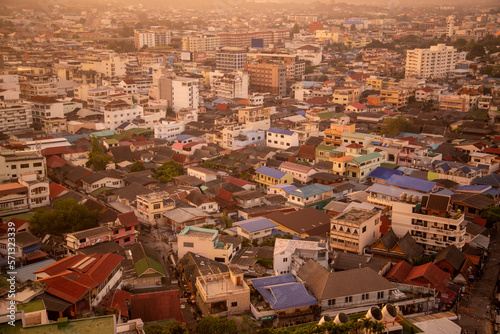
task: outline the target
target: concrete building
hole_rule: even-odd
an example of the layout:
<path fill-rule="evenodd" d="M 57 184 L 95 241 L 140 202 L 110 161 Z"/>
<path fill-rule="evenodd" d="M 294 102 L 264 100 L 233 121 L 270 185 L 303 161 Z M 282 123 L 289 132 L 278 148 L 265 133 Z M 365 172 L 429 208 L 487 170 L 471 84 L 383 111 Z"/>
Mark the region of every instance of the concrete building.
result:
<path fill-rule="evenodd" d="M 126 102 L 122 100 L 117 100 L 108 103 L 101 109 L 104 113 L 104 121 L 106 130 L 114 130 L 122 124 L 126 122 L 131 122 L 136 119 L 144 117 L 144 111 L 142 106 L 134 105 L 132 106 Z"/>
<path fill-rule="evenodd" d="M 290 30 L 276 30 L 274 31 L 260 31 L 237 33 L 220 33 L 217 35 L 220 39 L 220 46 L 227 47 L 227 46 L 234 47 L 252 47 L 252 41 L 257 42 L 255 41 L 262 40 L 260 47 L 268 47 L 271 45 L 284 43 L 284 41 L 290 39 Z"/>
<path fill-rule="evenodd" d="M 351 87 L 347 88 L 336 88 L 332 96 L 332 102 L 346 106 L 359 101 L 360 91 L 359 87 Z"/>
<path fill-rule="evenodd" d="M 277 238 L 274 248 L 273 261 L 273 269 L 276 275 L 291 273 L 295 275 L 300 266 L 304 264 L 304 261 L 311 259 L 315 261 L 324 268 L 328 268 L 328 247 L 326 242 L 298 240 L 283 239 Z"/>
<path fill-rule="evenodd" d="M 409 231 L 418 244 L 422 246 L 427 254 L 435 253 L 451 245 L 456 246 L 460 251 L 465 244 L 466 222 L 464 219 L 465 215 L 461 212 L 452 210 L 451 197 L 442 195 L 431 194 L 429 195 L 423 195 L 421 202 L 417 203 L 413 201 L 404 200 L 403 195 L 401 195 L 401 200 L 392 204 L 392 227 L 395 232 L 400 238 Z"/>
<path fill-rule="evenodd" d="M 16 100 L 11 100 L 9 101 L 0 101 L 0 131 L 5 134 L 12 134 L 10 133 L 25 131 L 33 127 L 33 119 L 31 105 L 26 103 L 21 102 Z"/>
<path fill-rule="evenodd" d="M 426 78 L 430 77 L 434 78 L 445 77 L 450 71 L 455 69 L 458 55 L 457 50 L 452 46 L 447 46 L 444 44 L 439 44 L 430 47 L 429 49 L 418 49 L 408 50 L 407 52 L 405 77 L 410 78 L 415 77 Z"/>
<path fill-rule="evenodd" d="M 64 116 L 64 104 L 52 97 L 48 96 L 34 96 L 28 100 L 31 104 L 33 123 L 34 128 L 40 130 L 44 130 L 46 131 L 52 129 L 51 133 L 52 132 L 59 133 L 67 131 L 64 126 L 57 126 L 53 122 L 59 123 L 61 122 L 65 124 L 66 120 Z"/>
<path fill-rule="evenodd" d="M 211 91 L 212 95 L 219 98 L 228 99 L 240 98 L 247 99 L 249 96 L 248 92 L 249 88 L 249 77 L 248 72 L 244 71 L 240 71 L 229 73 L 225 73 L 218 71 L 210 72 L 210 83 Z"/>
<path fill-rule="evenodd" d="M 165 139 L 170 141 L 174 141 L 185 129 L 185 122 L 176 122 L 172 121 L 162 120 L 162 121 L 154 125 L 154 134 L 155 138 L 161 139 Z"/>
<path fill-rule="evenodd" d="M 269 62 L 265 60 L 258 60 L 245 64 L 245 70 L 247 70 L 250 76 L 250 87 L 253 91 L 266 92 L 280 96 L 286 96 L 287 65 L 280 62 Z"/>
<path fill-rule="evenodd" d="M 155 225 L 157 221 L 163 219 L 162 214 L 166 212 L 175 208 L 175 202 L 171 198 L 169 193 L 165 192 L 155 192 L 147 194 L 137 195 L 136 199 L 137 203 L 137 217 L 139 221 Z"/>
<path fill-rule="evenodd" d="M 192 252 L 203 256 L 213 260 L 227 264 L 231 261 L 233 254 L 233 244 L 219 241 L 220 235 L 218 230 L 190 226 L 186 226 L 178 235 L 178 258 L 182 258 L 187 252 Z"/>
<path fill-rule="evenodd" d="M 365 247 L 367 247 L 380 238 L 380 212 L 376 211 L 356 208 L 353 208 L 331 219 L 330 238 L 330 250 L 332 250 L 362 254 Z"/>
<path fill-rule="evenodd" d="M 139 30 L 134 30 L 134 41 L 136 49 L 141 49 L 143 46 L 152 47 L 169 45 L 171 42 L 171 32 L 167 30 L 157 27 L 159 28 L 148 30 L 143 29 Z"/>
<path fill-rule="evenodd" d="M 299 135 L 297 132 L 293 131 L 275 128 L 269 128 L 266 133 L 266 145 L 273 148 L 285 149 L 293 147 L 299 146 Z"/>
<path fill-rule="evenodd" d="M 46 177 L 46 169 L 45 158 L 38 150 L 29 150 L 27 151 L 4 151 L 0 152 L 0 181 L 6 181 L 16 179 L 24 173 L 35 172 L 42 177 Z"/>
<path fill-rule="evenodd" d="M 49 180 L 45 177 L 44 177 L 33 171 L 33 172 L 22 173 L 18 180 L 19 184 L 23 185 L 27 188 L 28 196 L 28 203 L 31 210 L 38 207 L 44 207 L 50 205 L 49 188 Z"/>
<path fill-rule="evenodd" d="M 186 36 L 182 37 L 182 51 L 199 52 L 212 51 L 218 49 L 221 45 L 219 36 L 211 34 L 200 34 L 196 35 Z"/>
<path fill-rule="evenodd" d="M 238 71 L 243 69 L 246 62 L 247 58 L 246 50 L 244 48 L 232 47 L 224 47 L 215 52 L 216 69 L 220 71 Z"/>

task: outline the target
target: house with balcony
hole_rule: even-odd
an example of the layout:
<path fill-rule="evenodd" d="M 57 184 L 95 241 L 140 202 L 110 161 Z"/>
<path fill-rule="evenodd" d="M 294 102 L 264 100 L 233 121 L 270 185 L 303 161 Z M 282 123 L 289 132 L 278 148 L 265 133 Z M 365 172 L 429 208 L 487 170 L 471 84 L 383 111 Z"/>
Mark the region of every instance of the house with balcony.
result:
<path fill-rule="evenodd" d="M 389 208 L 392 208 L 394 202 L 405 201 L 411 203 L 419 203 L 423 195 L 421 192 L 413 191 L 400 188 L 378 183 L 374 183 L 374 184 L 365 190 L 368 194 L 367 201 L 370 203 L 385 206 Z"/>
<path fill-rule="evenodd" d="M 294 206 L 297 206 L 302 208 L 309 207 L 313 207 L 320 210 L 330 202 L 335 199 L 334 192 L 334 187 L 317 183 L 315 183 L 297 189 L 289 192 L 287 194 L 288 203 Z"/>
<path fill-rule="evenodd" d="M 380 211 L 370 210 L 358 208 L 352 208 L 343 212 L 336 216 L 331 218 L 330 239 L 330 250 L 348 252 L 359 254 L 363 254 L 364 248 L 372 244 L 380 238 Z"/>
<path fill-rule="evenodd" d="M 29 211 L 28 188 L 24 185 L 17 183 L 9 183 L 5 184 L 0 184 L 0 216 L 12 215 Z"/>
<path fill-rule="evenodd" d="M 460 251 L 465 244 L 466 222 L 464 219 L 465 215 L 462 212 L 453 210 L 451 196 L 433 194 L 428 195 L 423 195 L 420 203 L 394 202 L 392 208 L 392 227 L 397 236 L 402 237 L 409 231 L 418 244 L 424 248 L 426 254 L 434 253 L 451 245 L 455 245 Z"/>
<path fill-rule="evenodd" d="M 369 180 L 370 173 L 386 161 L 387 152 L 382 151 L 380 152 L 374 152 L 366 154 L 356 157 L 352 159 L 347 162 L 346 169 L 346 179 L 354 181 L 361 183 L 363 183 Z"/>
<path fill-rule="evenodd" d="M 490 174 L 495 172 L 500 168 L 500 164 L 496 158 L 495 154 L 484 153 L 480 152 L 474 152 L 469 154 L 470 161 L 468 165 L 472 167 L 478 168 L 486 170 L 484 174 Z"/>
<path fill-rule="evenodd" d="M 273 257 L 273 270 L 276 275 L 291 273 L 295 275 L 301 266 L 305 264 L 308 260 L 312 259 L 325 268 L 328 268 L 328 247 L 326 241 L 317 241 L 295 240 L 278 238 L 275 243 Z"/>
<path fill-rule="evenodd" d="M 212 229 L 208 229 L 199 227 L 187 226 L 178 234 L 178 258 L 182 258 L 187 252 L 190 252 L 201 255 L 218 262 L 226 263 L 226 264 L 230 262 L 233 256 L 233 244 L 220 241 L 220 235 L 218 230 Z"/>
<path fill-rule="evenodd" d="M 110 228 L 106 226 L 100 226 L 98 227 L 89 229 L 71 233 L 65 234 L 65 246 L 69 254 L 76 254 L 78 250 L 86 247 L 93 246 L 97 244 L 112 240 L 112 232 Z"/>
<path fill-rule="evenodd" d="M 397 286 L 379 274 L 369 267 L 359 268 L 341 271 L 331 272 L 313 260 L 309 260 L 306 264 L 299 269 L 297 273 L 297 277 L 318 300 L 319 304 L 323 310 L 334 309 L 350 309 L 358 307 L 364 307 L 375 304 L 386 303 L 391 300 L 393 292 L 397 290 Z"/>
<path fill-rule="evenodd" d="M 159 221 L 163 220 L 163 213 L 164 213 L 175 208 L 175 201 L 171 198 L 171 194 L 167 192 L 153 192 L 148 194 L 136 195 L 137 209 L 137 217 L 140 222 L 146 223 L 154 225 Z"/>
<path fill-rule="evenodd" d="M 310 322 L 316 320 L 316 314 L 318 301 L 305 287 L 303 283 L 297 281 L 295 277 L 291 274 L 284 274 L 286 275 L 273 276 L 251 279 L 251 285 L 257 290 L 252 294 L 251 313 L 257 319 L 262 320 L 272 320 L 273 326 L 279 328 L 293 326 L 298 324 Z"/>
<path fill-rule="evenodd" d="M 262 166 L 256 170 L 255 180 L 254 181 L 258 183 L 261 190 L 266 191 L 269 186 L 280 184 L 293 184 L 293 176 L 285 172 L 272 168 L 266 166 Z"/>
<path fill-rule="evenodd" d="M 308 183 L 312 180 L 311 176 L 318 172 L 312 167 L 299 164 L 286 161 L 288 162 L 283 162 L 280 166 L 280 170 L 284 172 L 293 176 L 293 178 L 304 184 Z"/>
<path fill-rule="evenodd" d="M 117 218 L 114 222 L 108 223 L 108 226 L 111 230 L 112 237 L 112 241 L 120 245 L 132 244 L 136 242 L 139 232 L 137 229 L 139 225 L 139 222 L 134 212 L 132 211 L 130 212 L 118 214 Z"/>
<path fill-rule="evenodd" d="M 19 184 L 23 185 L 27 187 L 28 201 L 30 209 L 33 209 L 38 207 L 42 207 L 50 205 L 49 188 L 49 179 L 35 172 L 29 172 L 27 173 L 22 173 L 18 180 Z"/>
<path fill-rule="evenodd" d="M 40 239 L 32 234 L 28 231 L 24 231 L 15 234 L 15 245 L 13 246 L 12 242 L 12 238 L 7 234 L 0 236 L 0 254 L 4 256 L 11 256 L 22 263 L 25 264 L 36 262 L 48 257 L 46 253 L 42 251 L 42 244 Z M 12 247 L 14 250 L 12 253 Z"/>
<path fill-rule="evenodd" d="M 250 289 L 243 278 L 243 271 L 235 266 L 229 266 L 228 272 L 215 273 L 196 277 L 196 300 L 201 311 L 204 316 L 213 315 L 226 316 L 243 314 L 250 311 Z"/>

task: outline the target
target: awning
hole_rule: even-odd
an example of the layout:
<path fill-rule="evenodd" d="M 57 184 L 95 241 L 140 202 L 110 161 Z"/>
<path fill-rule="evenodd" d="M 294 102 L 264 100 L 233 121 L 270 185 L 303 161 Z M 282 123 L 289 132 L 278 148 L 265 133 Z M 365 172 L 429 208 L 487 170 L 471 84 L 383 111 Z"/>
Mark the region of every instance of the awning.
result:
<path fill-rule="evenodd" d="M 23 253 L 29 253 L 33 251 L 41 248 L 41 245 L 37 244 L 30 246 L 23 249 Z"/>
<path fill-rule="evenodd" d="M 27 260 L 30 261 L 41 258 L 46 257 L 49 255 L 44 252 L 37 252 L 37 253 L 31 256 L 29 256 L 28 255 Z"/>

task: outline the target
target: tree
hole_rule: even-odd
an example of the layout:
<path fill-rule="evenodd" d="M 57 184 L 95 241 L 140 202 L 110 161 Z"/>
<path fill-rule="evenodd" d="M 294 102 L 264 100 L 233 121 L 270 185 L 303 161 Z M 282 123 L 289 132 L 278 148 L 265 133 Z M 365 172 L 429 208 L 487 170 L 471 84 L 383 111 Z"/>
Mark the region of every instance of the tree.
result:
<path fill-rule="evenodd" d="M 354 24 L 352 24 L 350 28 L 350 31 L 354 32 L 357 31 L 356 25 Z"/>
<path fill-rule="evenodd" d="M 135 161 L 130 167 L 130 172 L 135 172 L 142 171 L 146 169 L 144 165 L 141 161 Z"/>
<path fill-rule="evenodd" d="M 147 324 L 144 328 L 144 332 L 147 334 L 189 334 L 190 330 L 187 328 L 181 323 L 176 321 L 171 321 L 163 325 L 155 324 Z"/>
<path fill-rule="evenodd" d="M 95 171 L 105 170 L 107 165 L 112 161 L 112 157 L 104 153 L 102 148 L 99 144 L 99 140 L 93 136 L 92 141 L 91 151 L 89 154 L 89 159 L 86 164 L 86 166 L 91 168 Z"/>
<path fill-rule="evenodd" d="M 291 33 L 291 37 L 293 38 L 295 34 L 299 33 L 300 32 L 300 28 L 298 24 L 296 22 L 292 28 Z"/>
<path fill-rule="evenodd" d="M 173 178 L 177 176 L 183 175 L 183 169 L 181 165 L 172 160 L 169 161 L 164 163 L 159 167 L 157 169 L 153 174 L 153 178 L 157 179 L 158 181 L 162 183 L 166 183 L 172 181 Z"/>
<path fill-rule="evenodd" d="M 210 316 L 204 318 L 197 324 L 196 329 L 196 333 L 211 334 L 238 334 L 238 327 L 236 322 L 237 321 L 225 318 L 221 318 L 217 316 Z"/>
<path fill-rule="evenodd" d="M 490 206 L 484 209 L 483 209 L 480 215 L 480 217 L 487 220 L 487 222 L 491 227 L 491 225 L 500 221 L 500 207 L 494 206 Z"/>
<path fill-rule="evenodd" d="M 385 134 L 392 135 L 396 135 L 402 132 L 411 132 L 413 129 L 413 121 L 401 115 L 394 118 L 388 118 L 384 119 L 382 126 L 382 133 Z"/>
<path fill-rule="evenodd" d="M 222 213 L 221 216 L 221 221 L 225 228 L 231 228 L 233 224 L 233 220 L 225 213 Z"/>
<path fill-rule="evenodd" d="M 31 231 L 35 234 L 49 233 L 58 235 L 92 228 L 98 226 L 97 219 L 99 214 L 97 210 L 89 210 L 86 205 L 77 203 L 75 199 L 69 198 L 71 199 L 59 199 L 54 204 L 54 208 L 50 210 L 40 208 L 36 210 L 30 222 Z"/>

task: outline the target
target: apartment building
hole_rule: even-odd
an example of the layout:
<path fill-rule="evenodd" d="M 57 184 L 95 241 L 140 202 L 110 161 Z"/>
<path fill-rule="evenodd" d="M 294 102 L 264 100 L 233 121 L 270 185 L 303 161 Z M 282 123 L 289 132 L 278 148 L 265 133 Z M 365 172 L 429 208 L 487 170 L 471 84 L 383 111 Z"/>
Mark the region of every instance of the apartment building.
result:
<path fill-rule="evenodd" d="M 386 105 L 390 104 L 395 108 L 400 108 L 407 105 L 410 95 L 410 91 L 406 89 L 398 88 L 392 89 L 384 89 L 380 91 L 381 102 Z"/>
<path fill-rule="evenodd" d="M 247 99 L 249 96 L 248 92 L 249 88 L 249 77 L 248 72 L 244 71 L 240 71 L 228 73 L 217 71 L 214 72 L 210 72 L 210 82 L 211 94 L 219 98 L 227 99 L 231 99 L 238 98 Z"/>
<path fill-rule="evenodd" d="M 47 96 L 58 97 L 57 84 L 58 79 L 56 74 L 38 74 L 26 73 L 19 75 L 20 97 L 24 99 L 29 99 L 35 96 Z"/>
<path fill-rule="evenodd" d="M 227 46 L 234 47 L 251 47 L 255 46 L 264 47 L 269 47 L 270 45 L 283 43 L 290 38 L 290 30 L 277 30 L 273 31 L 260 31 L 237 33 L 220 33 L 217 35 L 220 39 L 220 46 L 227 47 Z M 260 43 L 255 44 L 258 40 Z"/>
<path fill-rule="evenodd" d="M 0 131 L 5 134 L 10 134 L 16 132 L 25 131 L 29 129 L 33 126 L 33 118 L 31 106 L 30 104 L 21 102 L 16 100 L 12 100 L 8 101 L 0 101 Z"/>
<path fill-rule="evenodd" d="M 182 37 L 182 51 L 199 52 L 212 51 L 218 49 L 221 45 L 221 39 L 219 36 L 211 34 L 200 34 L 187 36 Z"/>
<path fill-rule="evenodd" d="M 24 173 L 35 172 L 41 176 L 46 176 L 46 169 L 45 158 L 38 150 L 29 150 L 25 151 L 0 151 L 0 181 L 6 181 L 16 179 Z"/>
<path fill-rule="evenodd" d="M 336 216 L 331 219 L 330 230 L 330 250 L 362 254 L 364 249 L 380 238 L 380 211 L 371 210 L 356 208 L 351 209 Z"/>
<path fill-rule="evenodd" d="M 470 103 L 469 104 L 470 97 L 467 95 L 459 95 L 451 94 L 449 95 L 439 95 L 439 110 L 444 111 L 467 112 L 469 111 Z"/>
<path fill-rule="evenodd" d="M 464 219 L 465 215 L 459 211 L 453 211 L 452 207 L 451 196 L 440 195 L 436 194 L 423 195 L 420 203 L 412 197 L 411 201 L 401 195 L 401 200 L 392 204 L 392 227 L 395 233 L 401 238 L 409 231 L 418 244 L 424 247 L 425 253 L 430 254 L 435 253 L 451 245 L 456 246 L 460 251 L 465 244 L 466 222 Z"/>
<path fill-rule="evenodd" d="M 359 101 L 360 91 L 359 87 L 351 87 L 345 88 L 336 88 L 332 96 L 332 102 L 338 104 L 340 104 L 344 106 L 348 106 L 348 105 Z"/>
<path fill-rule="evenodd" d="M 234 47 L 224 47 L 215 52 L 216 70 L 223 71 L 239 71 L 243 69 L 245 64 L 247 60 L 247 56 L 246 49 L 242 48 Z"/>
<path fill-rule="evenodd" d="M 52 122 L 63 122 L 65 125 L 64 108 L 64 104 L 52 97 L 48 96 L 34 96 L 29 99 L 31 106 L 32 113 L 33 123 L 34 128 L 40 130 L 45 130 L 50 127 Z M 62 131 L 54 131 L 57 132 L 65 132 L 64 127 L 56 129 Z"/>
<path fill-rule="evenodd" d="M 346 169 L 346 176 L 348 180 L 352 180 L 361 183 L 369 181 L 370 177 L 369 178 L 370 173 L 386 161 L 387 153 L 383 151 L 381 152 L 374 152 L 359 156 L 352 159 L 347 162 Z"/>
<path fill-rule="evenodd" d="M 134 30 L 134 43 L 136 49 L 140 49 L 145 46 L 150 47 L 163 46 L 171 44 L 171 32 L 167 30 L 157 27 L 159 28 L 147 30 L 143 29 L 138 30 Z"/>
<path fill-rule="evenodd" d="M 137 195 L 136 199 L 137 205 L 136 215 L 138 220 L 145 223 L 148 223 L 152 225 L 156 225 L 156 222 L 163 219 L 163 213 L 164 213 L 175 208 L 175 202 L 171 198 L 170 194 L 166 192 L 154 192 L 147 194 Z"/>
<path fill-rule="evenodd" d="M 131 105 L 123 100 L 118 100 L 107 103 L 102 109 L 104 113 L 104 121 L 106 130 L 113 130 L 117 129 L 120 125 L 126 122 L 131 122 L 136 119 L 144 117 L 144 111 L 142 106 L 135 105 Z"/>
<path fill-rule="evenodd" d="M 233 254 L 233 244 L 220 241 L 220 235 L 218 230 L 213 229 L 209 229 L 191 226 L 186 226 L 178 235 L 178 258 L 182 258 L 187 252 L 192 252 L 203 256 L 213 260 L 227 264 L 231 261 Z"/>
<path fill-rule="evenodd" d="M 155 138 L 161 139 L 165 139 L 169 141 L 174 141 L 180 134 L 184 132 L 185 128 L 185 122 L 179 122 L 163 120 L 162 121 L 154 125 L 154 134 Z"/>
<path fill-rule="evenodd" d="M 266 120 L 270 119 L 271 111 L 276 108 L 271 107 L 253 106 L 247 106 L 238 110 L 238 124 L 246 124 L 250 122 L 254 122 L 259 121 Z"/>
<path fill-rule="evenodd" d="M 250 74 L 250 88 L 254 91 L 265 93 L 265 92 L 280 96 L 286 96 L 287 65 L 280 62 L 269 62 L 265 60 L 258 60 L 245 64 L 245 70 Z"/>
<path fill-rule="evenodd" d="M 434 77 L 432 78 L 446 77 L 449 72 L 455 69 L 458 55 L 457 50 L 452 46 L 447 46 L 444 44 L 440 44 L 429 47 L 429 49 L 415 49 L 407 51 L 405 74 L 406 78 L 418 77 L 423 78 Z"/>
<path fill-rule="evenodd" d="M 289 147 L 299 146 L 299 135 L 297 132 L 293 131 L 275 128 L 269 128 L 266 133 L 266 145 L 273 148 L 284 149 L 291 148 Z"/>

